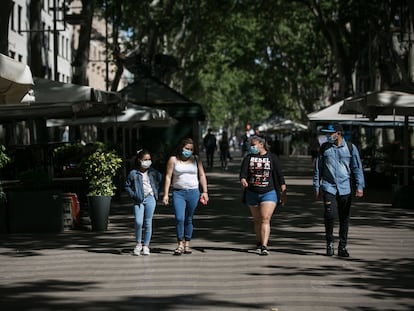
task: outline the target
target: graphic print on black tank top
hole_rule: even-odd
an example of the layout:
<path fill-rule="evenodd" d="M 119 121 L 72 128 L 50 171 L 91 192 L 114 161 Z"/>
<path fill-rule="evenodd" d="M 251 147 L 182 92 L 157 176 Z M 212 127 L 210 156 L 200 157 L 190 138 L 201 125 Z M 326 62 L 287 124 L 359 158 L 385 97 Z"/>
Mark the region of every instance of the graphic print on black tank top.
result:
<path fill-rule="evenodd" d="M 257 157 L 251 156 L 249 164 L 249 173 L 250 179 L 249 184 L 254 188 L 266 188 L 270 186 L 271 180 L 271 162 L 269 157 Z"/>

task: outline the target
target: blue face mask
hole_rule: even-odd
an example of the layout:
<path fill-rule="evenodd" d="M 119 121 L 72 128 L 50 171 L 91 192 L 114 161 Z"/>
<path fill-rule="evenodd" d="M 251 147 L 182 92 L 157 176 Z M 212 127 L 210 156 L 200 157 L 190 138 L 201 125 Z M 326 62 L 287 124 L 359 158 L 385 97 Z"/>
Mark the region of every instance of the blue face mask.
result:
<path fill-rule="evenodd" d="M 189 150 L 185 149 L 182 150 L 182 155 L 186 158 L 188 158 L 192 156 L 193 152 Z"/>
<path fill-rule="evenodd" d="M 254 146 L 254 145 L 250 147 L 250 153 L 253 154 L 258 154 L 259 152 L 259 151 L 256 146 Z"/>
<path fill-rule="evenodd" d="M 334 134 L 327 137 L 327 141 L 330 143 L 334 143 L 335 141 L 334 135 Z"/>

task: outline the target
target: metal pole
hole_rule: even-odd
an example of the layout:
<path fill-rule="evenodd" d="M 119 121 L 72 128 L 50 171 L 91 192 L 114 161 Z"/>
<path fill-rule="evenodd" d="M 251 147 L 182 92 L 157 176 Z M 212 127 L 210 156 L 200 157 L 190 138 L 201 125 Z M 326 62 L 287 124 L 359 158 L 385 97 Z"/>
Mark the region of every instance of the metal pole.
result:
<path fill-rule="evenodd" d="M 403 184 L 408 186 L 409 182 L 409 166 L 408 168 L 409 162 L 409 151 L 410 147 L 409 138 L 409 116 L 405 114 L 404 118 L 403 137 L 404 155 L 404 159 L 403 163 L 404 167 L 404 177 Z"/>
<path fill-rule="evenodd" d="M 54 0 L 53 5 L 53 34 L 54 46 L 53 50 L 54 60 L 54 80 L 58 82 L 58 52 L 59 44 L 58 39 L 59 41 L 57 26 L 57 0 Z"/>
<path fill-rule="evenodd" d="M 105 60 L 106 66 L 106 91 L 110 90 L 109 89 L 109 71 L 108 52 L 108 2 L 109 1 L 105 0 L 105 52 L 106 56 Z"/>

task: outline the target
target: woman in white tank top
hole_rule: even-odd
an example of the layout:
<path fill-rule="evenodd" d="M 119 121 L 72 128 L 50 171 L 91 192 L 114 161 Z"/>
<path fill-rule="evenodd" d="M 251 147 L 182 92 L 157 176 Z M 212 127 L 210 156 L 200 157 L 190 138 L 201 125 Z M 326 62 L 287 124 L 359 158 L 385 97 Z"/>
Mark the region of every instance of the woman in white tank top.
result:
<path fill-rule="evenodd" d="M 204 169 L 195 147 L 194 142 L 190 137 L 182 140 L 175 154 L 168 159 L 165 178 L 163 204 L 169 205 L 169 194 L 170 186 L 172 189 L 172 202 L 175 214 L 176 228 L 176 233 L 178 245 L 174 252 L 174 255 L 191 254 L 190 242 L 193 234 L 193 216 L 199 201 L 207 203 L 209 199 L 207 181 Z M 200 186 L 202 191 L 200 196 Z"/>

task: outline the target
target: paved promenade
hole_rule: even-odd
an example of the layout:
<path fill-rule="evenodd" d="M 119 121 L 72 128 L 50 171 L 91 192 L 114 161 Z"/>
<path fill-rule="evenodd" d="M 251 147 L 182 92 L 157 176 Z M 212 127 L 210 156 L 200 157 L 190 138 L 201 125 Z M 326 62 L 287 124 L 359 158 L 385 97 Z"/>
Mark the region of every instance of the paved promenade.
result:
<path fill-rule="evenodd" d="M 364 198 L 354 203 L 349 238 L 350 258 L 326 257 L 321 202 L 314 202 L 311 184 L 311 161 L 309 157 L 283 158 L 288 188 L 288 205 L 278 209 L 273 217 L 269 256 L 259 256 L 253 252 L 254 238 L 249 212 L 241 203 L 241 193 L 238 181 L 239 158 L 232 161 L 228 171 L 223 172 L 217 168 L 207 172 L 211 202 L 207 207 L 200 207 L 195 218 L 195 229 L 193 242 L 193 255 L 171 256 L 176 244 L 172 209 L 158 205 L 154 221 L 154 233 L 151 246 L 152 254 L 147 257 L 131 256 L 134 245 L 132 208 L 128 199 L 123 197 L 112 205 L 109 230 L 103 233 L 91 232 L 88 228 L 66 231 L 60 234 L 29 235 L 25 234 L 0 235 L 0 305 L 2 310 L 48 311 L 53 310 L 123 311 L 148 310 L 270 310 L 287 311 L 324 310 L 335 311 L 414 310 L 414 209 L 392 209 L 390 191 L 368 189 Z"/>

